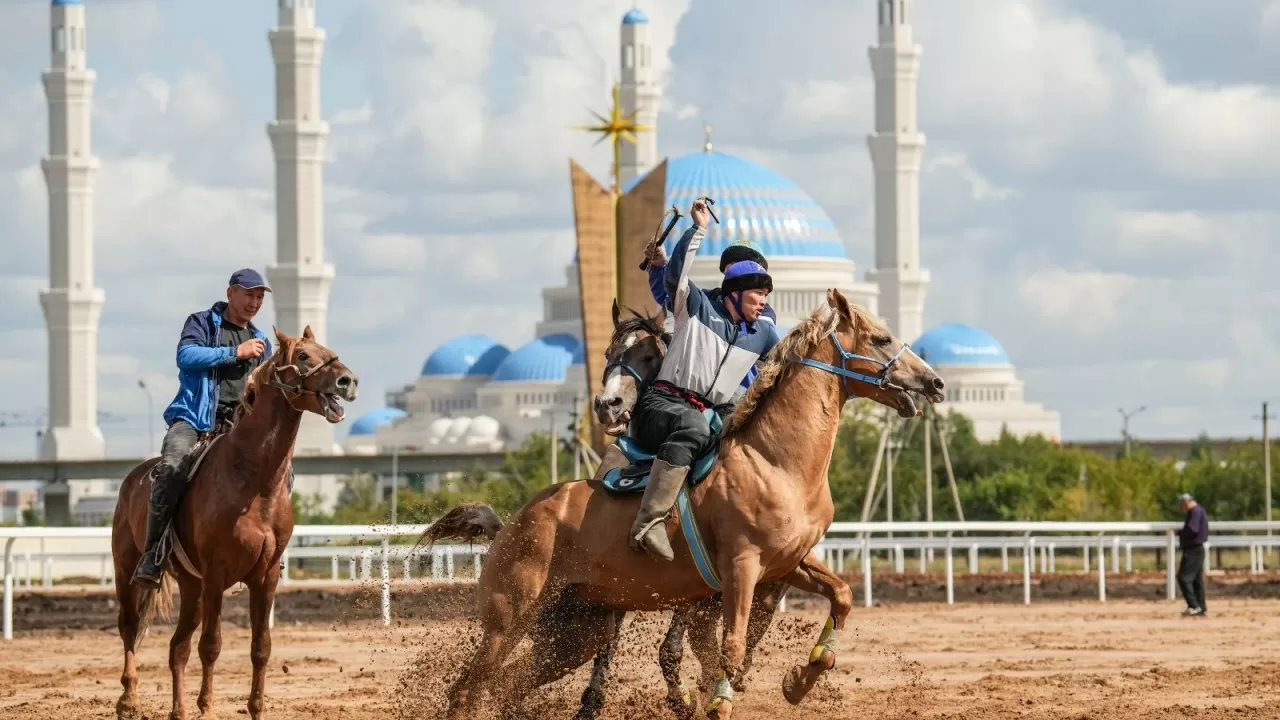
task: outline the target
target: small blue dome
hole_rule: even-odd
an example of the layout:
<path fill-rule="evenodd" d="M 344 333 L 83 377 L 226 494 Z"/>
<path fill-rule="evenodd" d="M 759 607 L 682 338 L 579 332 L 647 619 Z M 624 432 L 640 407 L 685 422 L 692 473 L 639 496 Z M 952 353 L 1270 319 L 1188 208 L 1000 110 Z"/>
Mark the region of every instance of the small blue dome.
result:
<path fill-rule="evenodd" d="M 932 366 L 989 365 L 1010 364 L 1010 360 L 1001 344 L 985 331 L 969 325 L 960 323 L 948 323 L 929 330 L 911 344 L 912 349 Z"/>
<path fill-rule="evenodd" d="M 571 365 L 585 365 L 585 345 L 580 343 L 574 352 L 571 361 Z"/>
<path fill-rule="evenodd" d="M 504 360 L 510 355 L 510 351 L 492 338 L 482 335 L 466 335 L 454 339 L 443 344 L 430 354 L 422 368 L 421 376 L 453 376 L 457 375 L 486 376 L 491 375 Z"/>
<path fill-rule="evenodd" d="M 632 8 L 625 15 L 621 23 L 625 25 L 642 24 L 647 24 L 649 21 L 648 15 L 638 8 Z"/>
<path fill-rule="evenodd" d="M 406 417 L 406 413 L 398 408 L 390 407 L 386 407 L 368 412 L 362 415 L 353 422 L 349 431 L 349 435 L 357 436 L 374 434 L 379 426 L 390 424 L 396 419 Z"/>
<path fill-rule="evenodd" d="M 493 374 L 492 380 L 496 382 L 561 382 L 565 380 L 567 368 L 571 365 L 576 354 L 580 352 L 581 344 L 573 335 L 559 333 L 538 338 L 512 352 L 501 364 Z"/>
<path fill-rule="evenodd" d="M 696 197 L 706 196 L 715 201 L 714 210 L 721 223 L 712 222 L 697 254 L 717 258 L 729 245 L 742 241 L 750 241 L 770 260 L 776 257 L 821 257 L 846 259 L 848 255 L 834 224 L 815 200 L 788 179 L 752 161 L 720 152 L 705 150 L 668 160 L 664 207 L 675 205 L 684 215 L 673 230 L 666 244 L 669 253 L 691 223 L 686 213 Z M 642 178 L 636 178 L 624 186 L 624 192 L 630 190 Z"/>
<path fill-rule="evenodd" d="M 78 5 L 82 4 L 82 0 L 52 0 L 52 6 Z"/>

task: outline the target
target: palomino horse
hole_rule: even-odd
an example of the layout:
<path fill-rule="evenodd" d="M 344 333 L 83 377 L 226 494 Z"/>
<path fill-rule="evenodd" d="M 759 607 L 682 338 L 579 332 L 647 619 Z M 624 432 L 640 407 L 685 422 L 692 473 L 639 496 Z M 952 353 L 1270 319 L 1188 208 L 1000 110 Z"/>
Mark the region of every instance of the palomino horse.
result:
<path fill-rule="evenodd" d="M 719 679 L 707 715 L 722 720 L 732 714 L 732 682 L 742 671 L 746 648 L 745 637 L 752 598 L 759 582 L 781 582 L 827 597 L 833 610 L 806 665 L 795 666 L 784 683 L 784 694 L 797 703 L 822 673 L 834 665 L 836 637 L 853 605 L 850 587 L 815 561 L 811 551 L 829 527 L 835 514 L 826 474 L 844 404 L 855 393 L 896 409 L 903 418 L 920 414 L 912 392 L 941 403 L 943 380 L 867 311 L 851 306 L 841 292 L 828 290 L 828 303 L 795 327 L 770 354 L 765 368 L 728 420 L 719 445 L 719 460 L 702 483 L 691 491 L 693 517 L 686 519 L 701 535 L 722 589 L 724 630 Z M 641 498 L 611 496 L 598 482 L 555 484 L 538 493 L 505 525 L 488 506 L 473 502 L 450 510 L 424 533 L 424 540 L 493 538 L 477 590 L 478 614 L 484 632 L 475 653 L 450 691 L 449 718 L 474 713 L 485 690 L 492 690 L 503 705 L 517 703 L 533 689 L 562 677 L 591 658 L 611 636 L 617 612 L 676 608 L 713 595 L 686 543 L 674 543 L 675 559 L 667 563 L 630 549 L 627 534 Z M 503 663 L 526 633 L 534 636 L 532 652 L 503 668 Z"/>
<path fill-rule="evenodd" d="M 250 589 L 252 683 L 247 708 L 252 720 L 263 718 L 265 672 L 271 650 L 268 620 L 280 573 L 280 558 L 293 533 L 293 520 L 286 479 L 303 412 L 317 413 L 333 424 L 345 417 L 338 400 L 354 401 L 359 380 L 330 349 L 316 342 L 309 326 L 298 339 L 276 331 L 278 350 L 250 374 L 230 430 L 195 447 L 186 460 L 196 464 L 167 536 L 178 562 L 167 561 L 160 591 L 142 590 L 130 582 L 143 551 L 154 458 L 136 467 L 122 484 L 113 522 L 112 538 L 119 630 L 124 646 L 123 692 L 117 704 L 118 718 L 138 716 L 135 654 L 156 610 L 167 616 L 172 608 L 172 580 L 175 576 L 181 593 L 180 614 L 170 643 L 169 664 L 172 675 L 172 719 L 186 720 L 184 676 L 194 630 L 204 623 L 198 648 L 204 674 L 197 703 L 202 715 L 211 714 L 213 703 L 213 668 L 221 649 L 220 621 L 224 591 L 241 581 Z"/>
<path fill-rule="evenodd" d="M 593 399 L 594 412 L 607 434 L 616 436 L 625 433 L 635 403 L 657 375 L 671 339 L 664 329 L 665 311 L 647 318 L 627 307 L 631 317 L 624 319 L 616 299 L 613 305 L 614 334 L 607 349 L 602 389 Z M 698 689 L 705 694 L 712 691 L 718 671 L 718 653 L 715 632 L 722 611 L 721 596 L 717 595 L 675 610 L 659 653 L 659 662 L 668 690 L 667 704 L 678 717 L 691 717 L 694 710 L 693 700 L 680 678 L 685 632 L 689 633 L 691 647 L 702 669 Z M 784 583 L 767 583 L 759 586 L 753 600 L 747 635 L 747 650 L 742 674 L 734 681 L 733 690 L 742 692 L 746 675 L 750 668 L 755 647 L 770 626 L 777 607 L 788 588 Z M 583 695 L 578 719 L 591 720 L 604 705 L 610 665 L 618 641 L 616 635 L 596 655 L 589 685 Z M 599 481 L 610 468 L 626 466 L 629 462 L 617 445 L 609 445 L 595 479 Z M 619 629 L 624 613 L 619 612 L 613 627 Z"/>

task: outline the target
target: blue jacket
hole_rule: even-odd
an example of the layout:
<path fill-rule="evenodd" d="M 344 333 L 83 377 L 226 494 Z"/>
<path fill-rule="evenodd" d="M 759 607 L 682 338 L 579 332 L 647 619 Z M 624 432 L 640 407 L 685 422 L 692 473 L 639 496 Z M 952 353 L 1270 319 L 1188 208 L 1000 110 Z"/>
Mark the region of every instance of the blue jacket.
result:
<path fill-rule="evenodd" d="M 656 267 L 651 264 L 648 269 L 648 278 L 652 296 L 657 303 L 669 311 L 672 309 L 665 281 L 665 265 L 661 267 Z M 758 374 L 758 367 L 754 365 L 748 369 L 740 384 L 744 388 L 749 388 Z M 766 304 L 762 314 L 761 319 L 776 327 L 776 314 L 771 305 Z M 704 292 L 715 301 L 719 303 L 720 293 L 718 287 Z"/>
<path fill-rule="evenodd" d="M 235 360 L 235 348 L 220 346 L 222 313 L 227 306 L 225 302 L 217 302 L 210 309 L 189 315 L 185 322 L 177 349 L 176 360 L 179 371 L 179 388 L 175 397 L 162 415 L 168 426 L 181 419 L 190 424 L 199 432 L 208 432 L 212 427 L 218 400 L 218 385 L 214 371 L 217 366 L 233 364 Z M 264 333 L 251 323 L 247 327 L 256 338 L 264 342 L 264 353 L 253 361 L 254 368 L 272 355 L 272 346 Z"/>

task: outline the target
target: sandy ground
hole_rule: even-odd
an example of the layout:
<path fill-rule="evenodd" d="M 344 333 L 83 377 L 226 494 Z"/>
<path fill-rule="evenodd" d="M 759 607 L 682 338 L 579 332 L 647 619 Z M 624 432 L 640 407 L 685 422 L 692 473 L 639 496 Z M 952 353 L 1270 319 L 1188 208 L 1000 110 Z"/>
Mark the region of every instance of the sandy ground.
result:
<path fill-rule="evenodd" d="M 823 615 L 805 609 L 780 615 L 763 642 L 744 693 L 738 696 L 734 717 L 758 720 L 796 718 L 1030 718 L 1086 720 L 1105 718 L 1280 718 L 1280 600 L 1231 598 L 1215 601 L 1207 618 L 1181 618 L 1180 603 L 1135 601 L 946 606 L 923 603 L 855 610 L 843 639 L 839 664 L 800 707 L 788 706 L 778 690 L 784 671 L 807 654 Z M 280 622 L 275 629 L 268 684 L 268 717 L 350 719 L 440 717 L 442 692 L 475 641 L 476 628 L 470 619 L 416 619 L 398 621 L 390 627 L 361 619 L 328 623 Z M 121 649 L 114 628 L 30 631 L 0 647 L 0 718 L 51 720 L 112 717 L 119 692 Z M 672 717 L 661 708 L 662 689 L 655 648 L 666 625 L 666 615 L 652 614 L 629 617 L 605 716 L 612 718 Z M 249 681 L 248 631 L 227 623 L 217 674 L 217 710 L 222 717 L 243 716 Z M 141 702 L 147 718 L 164 718 L 168 713 L 167 626 L 159 626 L 142 648 L 139 665 Z M 572 718 L 590 667 L 528 698 L 525 708 L 528 718 Z M 186 690 L 193 718 L 199 683 L 199 659 L 193 647 Z M 698 666 L 687 651 L 683 673 L 692 680 Z"/>

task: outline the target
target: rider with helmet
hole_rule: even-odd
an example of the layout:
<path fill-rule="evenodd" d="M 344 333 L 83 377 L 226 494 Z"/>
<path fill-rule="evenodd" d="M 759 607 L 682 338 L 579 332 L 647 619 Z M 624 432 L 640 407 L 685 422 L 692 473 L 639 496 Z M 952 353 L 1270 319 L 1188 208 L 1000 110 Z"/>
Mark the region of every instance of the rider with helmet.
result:
<path fill-rule="evenodd" d="M 710 214 L 704 200 L 698 199 L 689 212 L 694 224 L 678 242 L 664 271 L 664 283 L 675 317 L 673 338 L 655 382 L 639 399 L 631 425 L 631 434 L 644 448 L 657 450 L 639 512 L 629 534 L 631 547 L 667 561 L 674 559 L 664 524 L 694 460 L 710 449 L 715 439 L 703 411 L 728 403 L 752 366 L 778 343 L 779 337 L 773 322 L 760 322 L 773 285 L 764 265 L 748 258 L 727 265 L 719 292 L 702 290 L 689 280 L 689 266 L 705 234 Z"/>
<path fill-rule="evenodd" d="M 667 258 L 663 246 L 658 243 L 649 259 L 648 279 L 653 299 L 662 307 L 670 311 L 671 307 L 670 298 L 666 291 L 665 282 L 665 269 Z M 723 275 L 730 265 L 746 260 L 753 261 L 768 271 L 768 260 L 748 241 L 742 241 L 730 245 L 720 254 L 719 269 Z M 759 372 L 754 364 L 744 376 L 741 382 L 741 389 L 749 388 Z M 776 314 L 771 305 L 766 304 L 759 320 L 776 325 Z M 722 291 L 719 287 L 706 292 L 717 301 Z"/>

